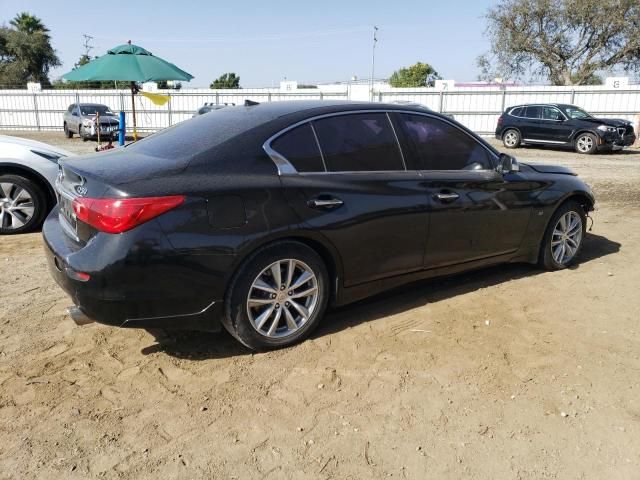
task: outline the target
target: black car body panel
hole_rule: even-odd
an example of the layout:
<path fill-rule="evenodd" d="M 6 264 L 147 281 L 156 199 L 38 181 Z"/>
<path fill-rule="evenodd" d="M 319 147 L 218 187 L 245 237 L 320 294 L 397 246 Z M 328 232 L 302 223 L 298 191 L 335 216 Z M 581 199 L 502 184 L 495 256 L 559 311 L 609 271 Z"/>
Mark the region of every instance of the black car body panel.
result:
<path fill-rule="evenodd" d="M 121 234 L 103 233 L 80 221 L 72 228 L 60 206 L 51 213 L 42 229 L 52 276 L 87 316 L 107 325 L 217 330 L 224 315 L 224 304 L 230 281 L 242 263 L 261 247 L 282 239 L 295 239 L 313 248 L 325 261 L 332 283 L 332 305 L 345 304 L 412 280 L 453 273 L 482 266 L 513 261 L 535 262 L 544 230 L 556 208 L 568 197 L 577 198 L 589 212 L 595 201 L 587 185 L 563 168 L 522 166 L 519 172 L 499 173 L 499 153 L 480 138 L 445 116 L 404 105 L 345 102 L 278 102 L 263 105 L 229 107 L 198 116 L 119 151 L 62 162 L 58 188 L 60 197 L 127 198 L 185 195 L 183 204 Z M 267 152 L 271 141 L 293 126 L 321 118 L 364 112 L 387 115 L 405 166 L 396 171 L 286 172 L 287 165 Z M 485 170 L 430 170 L 417 167 L 405 144 L 408 135 L 396 114 L 423 115 L 462 135 L 487 157 Z M 341 199 L 337 208 L 316 208 L 314 200 Z M 91 278 L 83 282 L 73 279 L 73 272 L 85 272 Z"/>
<path fill-rule="evenodd" d="M 541 144 L 563 146 L 573 146 L 576 139 L 580 134 L 587 132 L 596 136 L 599 150 L 624 148 L 633 144 L 637 138 L 631 122 L 622 119 L 585 117 L 577 118 L 572 117 L 571 112 L 578 108 L 567 104 L 527 104 L 507 108 L 500 117 L 495 133 L 496 139 L 502 139 L 505 132 L 510 129 L 516 129 L 520 134 L 521 142 L 527 144 Z M 599 129 L 600 126 L 611 127 L 606 130 Z"/>

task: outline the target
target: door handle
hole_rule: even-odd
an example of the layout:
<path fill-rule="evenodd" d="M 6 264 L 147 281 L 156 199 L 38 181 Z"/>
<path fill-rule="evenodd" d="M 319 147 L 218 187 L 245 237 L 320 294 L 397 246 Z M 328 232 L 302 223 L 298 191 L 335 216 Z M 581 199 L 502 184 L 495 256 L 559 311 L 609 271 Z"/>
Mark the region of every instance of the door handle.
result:
<path fill-rule="evenodd" d="M 434 197 L 438 200 L 442 202 L 451 202 L 456 200 L 460 197 L 457 193 L 453 192 L 448 193 L 444 192 L 441 192 L 434 195 Z"/>
<path fill-rule="evenodd" d="M 338 198 L 332 197 L 318 197 L 320 198 L 315 198 L 308 201 L 308 206 L 312 208 L 323 209 L 332 209 L 341 206 L 344 202 Z"/>

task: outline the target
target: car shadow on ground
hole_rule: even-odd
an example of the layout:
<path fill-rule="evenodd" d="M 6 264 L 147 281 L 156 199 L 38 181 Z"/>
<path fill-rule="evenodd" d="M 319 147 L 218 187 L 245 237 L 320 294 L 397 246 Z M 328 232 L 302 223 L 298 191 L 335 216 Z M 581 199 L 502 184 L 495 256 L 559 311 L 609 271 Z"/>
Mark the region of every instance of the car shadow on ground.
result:
<path fill-rule="evenodd" d="M 565 146 L 539 145 L 521 145 L 518 149 L 533 150 L 541 150 L 562 152 L 571 153 L 576 153 L 575 149 Z M 640 155 L 640 149 L 633 147 L 627 147 L 622 150 L 608 150 L 595 152 L 595 155 Z M 510 150 L 510 152 L 514 152 L 513 155 L 517 156 L 517 149 L 516 150 Z M 585 155 L 587 158 L 589 155 Z"/>
<path fill-rule="evenodd" d="M 545 272 L 532 264 L 504 264 L 451 276 L 420 281 L 393 289 L 365 300 L 329 311 L 321 324 L 310 338 L 318 338 L 353 327 L 361 323 L 374 321 L 418 307 L 510 281 L 540 274 Z M 240 344 L 225 331 L 219 333 L 185 332 L 171 334 L 165 339 L 142 349 L 143 354 L 162 352 L 177 358 L 195 360 L 205 360 L 252 354 L 252 352 Z M 618 252 L 622 245 L 599 235 L 587 234 L 580 257 L 580 262 L 570 268 L 577 269 L 589 262 Z"/>

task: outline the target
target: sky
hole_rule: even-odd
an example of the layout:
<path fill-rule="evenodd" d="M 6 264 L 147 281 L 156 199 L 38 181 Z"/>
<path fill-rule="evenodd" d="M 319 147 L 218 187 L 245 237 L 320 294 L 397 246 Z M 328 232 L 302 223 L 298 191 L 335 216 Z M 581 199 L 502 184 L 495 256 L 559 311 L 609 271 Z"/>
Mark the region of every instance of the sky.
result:
<path fill-rule="evenodd" d="M 83 34 L 93 35 L 91 55 L 102 55 L 110 48 L 130 40 L 187 71 L 196 77 L 184 87 L 206 87 L 224 72 L 234 72 L 240 76 L 242 88 L 277 86 L 284 78 L 302 83 L 324 83 L 349 80 L 353 76 L 368 78 L 371 73 L 373 24 L 379 27 L 375 55 L 375 78 L 388 78 L 394 70 L 420 61 L 430 63 L 443 78 L 470 82 L 477 78 L 476 57 L 488 50 L 483 15 L 494 2 L 487 0 L 385 0 L 325 0 L 321 2 L 298 0 L 249 0 L 228 2 L 183 0 L 170 2 L 139 0 L 130 3 L 97 1 L 68 4 L 46 0 L 0 0 L 0 23 L 6 24 L 19 12 L 26 11 L 39 17 L 50 30 L 53 45 L 63 65 L 50 72 L 52 80 L 69 71 L 84 52 Z M 120 14 L 116 10 L 121 4 L 124 8 Z"/>

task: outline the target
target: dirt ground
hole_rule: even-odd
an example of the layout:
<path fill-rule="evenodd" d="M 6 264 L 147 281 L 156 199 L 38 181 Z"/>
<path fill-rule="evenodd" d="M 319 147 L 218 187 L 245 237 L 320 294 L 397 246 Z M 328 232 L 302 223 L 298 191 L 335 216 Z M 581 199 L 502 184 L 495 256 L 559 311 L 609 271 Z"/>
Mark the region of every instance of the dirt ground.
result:
<path fill-rule="evenodd" d="M 560 272 L 544 272 L 527 265 L 506 265 L 446 279 L 418 283 L 330 313 L 313 338 L 296 347 L 265 354 L 251 354 L 225 334 L 183 334 L 173 345 L 159 346 L 148 332 L 93 325 L 77 328 L 64 312 L 70 302 L 47 275 L 40 233 L 0 238 L 0 479 L 129 479 L 138 478 L 303 479 L 459 478 L 488 479 L 640 479 L 640 151 L 586 157 L 565 151 L 528 148 L 515 151 L 518 159 L 571 166 L 594 187 L 598 200 L 593 229 L 586 240 L 579 266 Z M 55 134 L 28 135 L 81 151 L 93 146 Z"/>

